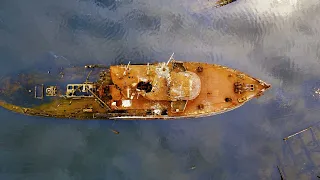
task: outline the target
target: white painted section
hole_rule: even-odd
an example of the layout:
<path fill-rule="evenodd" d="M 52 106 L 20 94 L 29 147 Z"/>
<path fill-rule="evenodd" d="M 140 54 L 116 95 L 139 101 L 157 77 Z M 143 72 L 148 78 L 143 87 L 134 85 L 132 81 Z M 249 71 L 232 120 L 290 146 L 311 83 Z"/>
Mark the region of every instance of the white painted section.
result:
<path fill-rule="evenodd" d="M 186 80 L 182 82 L 178 82 L 175 80 L 173 80 L 173 84 L 172 82 L 169 87 L 170 87 L 169 93 L 171 97 L 171 99 L 176 100 L 192 100 L 196 98 L 200 93 L 201 89 L 201 81 L 199 76 L 195 73 L 188 71 L 184 72 L 178 72 L 177 75 L 186 79 Z M 188 94 L 182 89 L 186 88 L 190 89 L 189 90 Z"/>
<path fill-rule="evenodd" d="M 122 106 L 125 107 L 131 107 L 132 103 L 132 101 L 130 100 L 122 100 Z"/>
<path fill-rule="evenodd" d="M 138 81 L 141 82 L 139 81 L 148 82 L 148 79 L 143 77 L 138 77 Z"/>
<path fill-rule="evenodd" d="M 94 85 L 93 84 L 89 84 L 85 83 L 86 84 L 68 84 L 67 87 L 66 93 L 67 97 L 73 97 L 68 95 L 71 93 L 74 93 L 77 89 L 81 91 L 85 93 L 88 93 L 89 92 L 88 89 L 92 90 L 94 89 Z M 90 92 L 90 95 L 88 95 L 92 97 L 93 95 L 92 96 Z M 88 97 L 87 95 L 86 97 Z M 77 88 L 76 87 L 77 85 Z"/>
<path fill-rule="evenodd" d="M 169 67 L 165 64 L 167 63 L 160 63 L 156 68 L 156 72 L 159 77 L 169 78 L 170 76 L 170 72 Z"/>
<path fill-rule="evenodd" d="M 160 115 L 161 114 L 161 110 L 159 109 L 155 109 L 154 112 L 155 114 Z"/>

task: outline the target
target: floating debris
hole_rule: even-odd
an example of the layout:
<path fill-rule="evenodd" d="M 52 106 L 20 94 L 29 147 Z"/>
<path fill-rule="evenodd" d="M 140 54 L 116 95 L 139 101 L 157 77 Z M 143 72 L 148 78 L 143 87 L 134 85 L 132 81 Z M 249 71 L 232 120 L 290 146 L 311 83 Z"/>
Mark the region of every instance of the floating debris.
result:
<path fill-rule="evenodd" d="M 288 140 L 288 139 L 293 137 L 308 130 L 312 128 L 310 127 L 307 128 L 302 130 L 289 136 L 284 138 L 283 140 L 285 141 Z"/>
<path fill-rule="evenodd" d="M 320 95 L 320 89 L 316 89 L 314 93 L 317 94 L 319 97 Z M 312 95 L 315 96 L 314 94 Z"/>
<path fill-rule="evenodd" d="M 224 6 L 231 3 L 237 1 L 235 0 L 218 0 L 216 4 L 217 4 L 216 7 L 219 7 Z"/>
<path fill-rule="evenodd" d="M 113 129 L 110 130 L 115 134 L 120 134 L 120 132 Z"/>
<path fill-rule="evenodd" d="M 281 180 L 284 180 L 283 174 L 278 165 L 277 168 L 281 178 Z"/>

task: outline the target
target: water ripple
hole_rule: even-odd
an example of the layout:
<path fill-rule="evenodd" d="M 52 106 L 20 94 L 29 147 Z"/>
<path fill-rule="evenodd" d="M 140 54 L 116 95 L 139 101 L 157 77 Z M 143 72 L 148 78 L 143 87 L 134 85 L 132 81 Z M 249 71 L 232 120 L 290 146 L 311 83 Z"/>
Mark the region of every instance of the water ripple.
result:
<path fill-rule="evenodd" d="M 89 16 L 87 15 L 74 15 L 72 16 L 67 18 L 67 24 L 66 24 L 68 28 L 75 33 L 80 32 L 85 32 L 91 35 L 92 36 L 99 38 L 103 38 L 106 40 L 117 40 L 122 39 L 126 35 L 126 31 L 120 23 L 112 21 L 108 19 L 105 19 L 101 21 L 96 21 Z"/>
<path fill-rule="evenodd" d="M 94 1 L 97 5 L 105 8 L 105 7 L 109 9 L 110 10 L 116 10 L 118 6 L 120 1 L 116 0 L 94 0 Z"/>
<path fill-rule="evenodd" d="M 149 31 L 159 31 L 161 23 L 161 18 L 158 16 L 150 15 L 145 12 L 141 10 L 136 9 L 128 13 L 122 21 L 124 22 L 127 27 L 133 28 L 137 30 L 142 32 Z"/>

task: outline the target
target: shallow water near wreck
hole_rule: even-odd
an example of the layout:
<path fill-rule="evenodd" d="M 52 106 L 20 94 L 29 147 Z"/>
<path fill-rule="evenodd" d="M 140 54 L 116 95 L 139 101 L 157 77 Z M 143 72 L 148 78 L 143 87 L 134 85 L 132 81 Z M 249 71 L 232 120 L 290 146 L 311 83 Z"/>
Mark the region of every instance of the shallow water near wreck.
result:
<path fill-rule="evenodd" d="M 319 86 L 319 16 L 320 2 L 316 0 L 294 0 L 290 1 L 278 0 L 263 1 L 253 0 L 240 0 L 216 10 L 208 1 L 202 1 L 94 0 L 72 0 L 64 1 L 32 0 L 27 2 L 16 0 L 0 1 L 0 76 L 26 69 L 34 69 L 49 70 L 55 67 L 100 63 L 108 65 L 123 62 L 139 63 L 159 61 L 166 61 L 173 52 L 178 60 L 217 63 L 235 68 L 272 84 L 272 89 L 259 99 L 255 99 L 238 109 L 221 115 L 198 119 L 170 121 L 119 121 L 114 124 L 110 121 L 86 121 L 64 120 L 22 116 L 0 109 L 1 124 L 0 129 L 0 179 L 81 179 L 184 179 L 231 179 L 279 179 L 277 164 L 282 168 L 286 177 L 290 179 L 313 179 L 320 174 L 316 148 L 317 141 L 298 144 L 291 141 L 283 142 L 282 138 L 319 122 L 319 94 L 315 93 Z M 305 140 L 305 135 L 301 135 L 295 138 Z M 115 135 L 111 129 L 117 130 L 121 134 Z M 294 149 L 289 152 L 288 146 Z"/>

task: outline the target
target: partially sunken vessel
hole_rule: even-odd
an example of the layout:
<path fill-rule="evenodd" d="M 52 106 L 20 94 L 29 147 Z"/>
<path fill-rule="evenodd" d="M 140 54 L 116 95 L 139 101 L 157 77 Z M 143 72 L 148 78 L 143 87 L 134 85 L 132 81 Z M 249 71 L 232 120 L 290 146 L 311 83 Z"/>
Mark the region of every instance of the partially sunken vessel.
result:
<path fill-rule="evenodd" d="M 215 115 L 236 109 L 253 98 L 261 96 L 270 86 L 269 84 L 236 70 L 221 65 L 198 62 L 188 62 L 176 61 L 171 57 L 168 62 L 141 64 L 132 64 L 107 66 L 97 65 L 88 65 L 84 67 L 73 67 L 60 69 L 56 72 L 39 73 L 35 72 L 21 73 L 15 77 L 5 77 L 1 79 L 2 86 L 0 106 L 17 113 L 28 115 L 61 118 L 84 119 L 125 119 L 129 120 L 136 119 L 165 119 L 194 118 Z"/>

